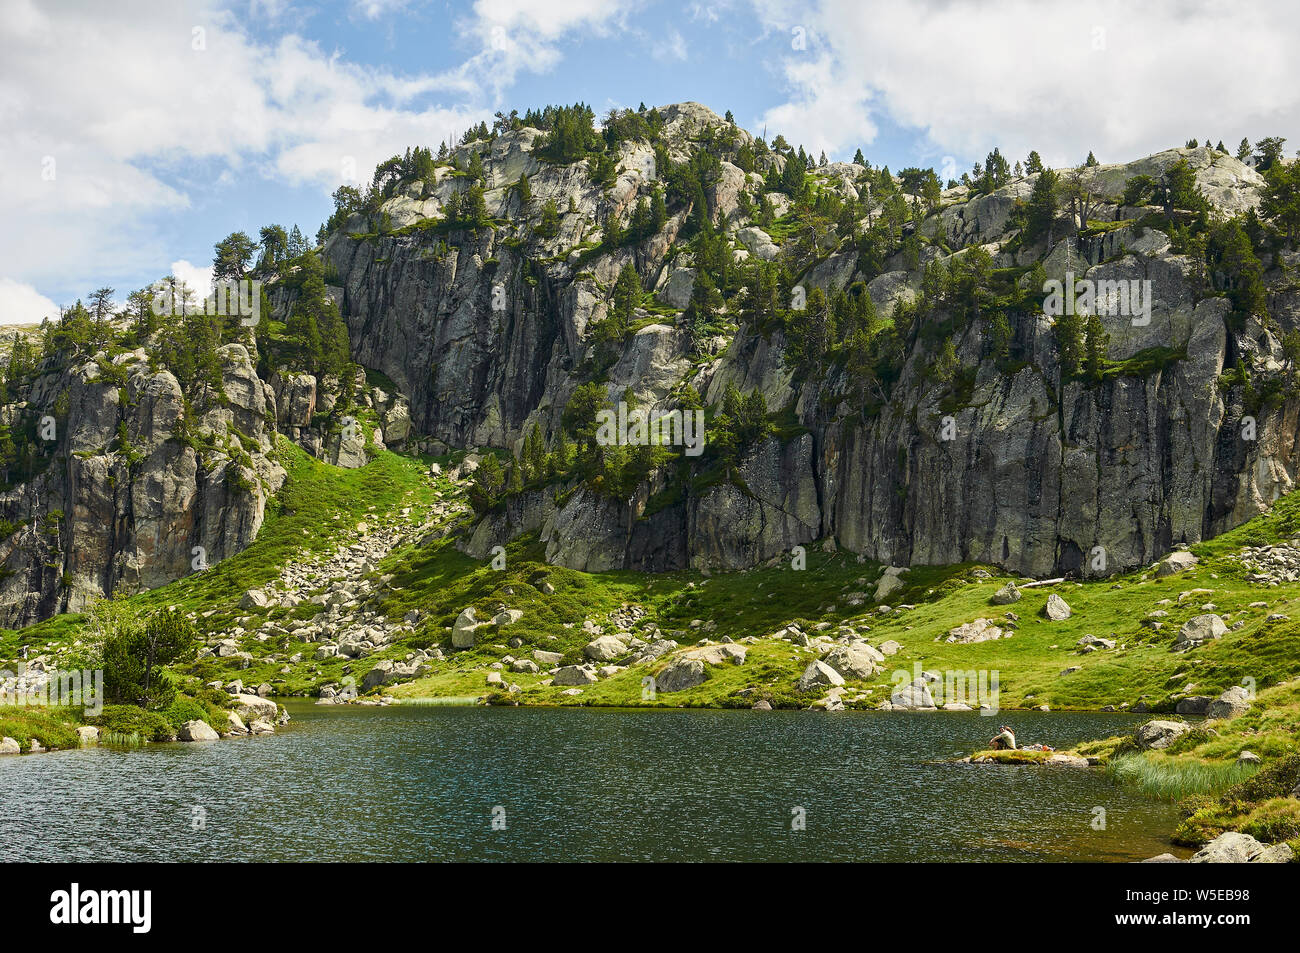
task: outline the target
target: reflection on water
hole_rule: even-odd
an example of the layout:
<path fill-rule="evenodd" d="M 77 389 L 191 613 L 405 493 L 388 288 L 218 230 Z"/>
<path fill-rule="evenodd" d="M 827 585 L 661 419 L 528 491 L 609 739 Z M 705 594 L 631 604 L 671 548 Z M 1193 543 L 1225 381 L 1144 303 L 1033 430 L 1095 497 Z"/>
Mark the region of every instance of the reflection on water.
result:
<path fill-rule="evenodd" d="M 1174 809 L 1111 785 L 1098 770 L 963 765 L 943 761 L 983 745 L 994 732 L 993 720 L 976 714 L 496 709 L 431 707 L 337 708 L 290 702 L 294 722 L 277 734 L 201 745 L 168 744 L 127 751 L 103 749 L 0 758 L 0 860 L 793 860 L 1051 861 L 1140 859 L 1171 849 L 1164 836 L 1177 823 Z M 1005 712 L 1020 738 L 1060 747 L 1134 727 L 1132 715 Z M 1105 830 L 1092 829 L 1097 807 L 1105 809 Z"/>

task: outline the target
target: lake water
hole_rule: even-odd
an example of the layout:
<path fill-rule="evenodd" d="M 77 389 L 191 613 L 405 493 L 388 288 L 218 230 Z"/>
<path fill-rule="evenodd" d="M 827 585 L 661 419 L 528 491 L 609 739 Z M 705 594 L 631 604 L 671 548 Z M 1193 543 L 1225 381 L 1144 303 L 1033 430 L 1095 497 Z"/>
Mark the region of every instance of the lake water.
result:
<path fill-rule="evenodd" d="M 976 766 L 941 762 L 979 747 L 1008 719 L 1022 741 L 1062 746 L 1136 727 L 1133 715 L 1018 712 L 995 719 L 962 713 L 845 713 L 419 707 L 338 708 L 291 701 L 292 724 L 275 735 L 201 744 L 165 744 L 130 750 L 95 749 L 0 758 L 0 860 L 331 860 L 1044 861 L 1140 859 L 1170 849 L 1165 837 L 1177 823 L 1174 809 L 1113 785 L 1097 770 Z M 1095 829 L 1098 808 L 1105 810 L 1105 830 Z"/>

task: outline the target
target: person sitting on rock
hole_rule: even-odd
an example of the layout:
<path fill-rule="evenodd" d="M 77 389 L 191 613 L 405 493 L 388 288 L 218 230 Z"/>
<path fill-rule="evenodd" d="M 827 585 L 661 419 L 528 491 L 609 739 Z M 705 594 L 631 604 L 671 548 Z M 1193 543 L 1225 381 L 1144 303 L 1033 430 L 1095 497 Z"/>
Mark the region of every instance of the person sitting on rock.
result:
<path fill-rule="evenodd" d="M 1009 726 L 1003 725 L 999 734 L 990 741 L 990 748 L 993 750 L 1016 750 L 1017 746 L 1014 733 Z"/>

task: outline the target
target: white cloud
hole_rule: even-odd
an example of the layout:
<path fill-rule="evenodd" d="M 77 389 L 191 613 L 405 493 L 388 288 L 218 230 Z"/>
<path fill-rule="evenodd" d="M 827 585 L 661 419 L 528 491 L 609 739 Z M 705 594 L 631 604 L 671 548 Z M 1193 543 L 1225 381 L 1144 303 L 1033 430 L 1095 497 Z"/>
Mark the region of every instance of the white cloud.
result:
<path fill-rule="evenodd" d="M 996 144 L 1011 158 L 1037 148 L 1050 164 L 1078 164 L 1090 149 L 1103 161 L 1122 161 L 1208 135 L 1234 146 L 1241 136 L 1300 135 L 1300 69 L 1293 53 L 1300 45 L 1300 9 L 1286 0 L 1225 4 L 1209 0 L 1179 4 L 1087 0 L 1067 4 L 1032 0 L 933 0 L 909 4 L 824 0 L 812 6 L 755 0 L 756 13 L 769 32 L 803 26 L 809 41 L 805 51 L 789 50 L 780 63 L 791 90 L 791 101 L 768 112 L 769 124 L 797 131 L 790 141 L 832 142 L 844 149 L 881 117 L 921 130 L 931 152 L 980 158 Z"/>
<path fill-rule="evenodd" d="M 59 313 L 59 308 L 53 301 L 37 292 L 34 287 L 6 278 L 0 278 L 0 325 L 40 323 L 46 316 L 57 320 Z"/>
<path fill-rule="evenodd" d="M 195 293 L 195 297 L 200 300 L 208 296 L 212 291 L 213 270 L 211 266 L 197 266 L 186 260 L 182 259 L 171 263 L 170 268 L 170 274 L 182 282 Z"/>

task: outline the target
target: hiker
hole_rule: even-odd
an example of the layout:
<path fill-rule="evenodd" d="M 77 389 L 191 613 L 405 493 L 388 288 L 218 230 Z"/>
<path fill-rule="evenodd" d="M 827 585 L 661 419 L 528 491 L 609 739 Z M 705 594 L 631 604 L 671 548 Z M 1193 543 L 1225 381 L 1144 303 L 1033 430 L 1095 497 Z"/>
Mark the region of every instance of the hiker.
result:
<path fill-rule="evenodd" d="M 1009 726 L 1003 725 L 999 734 L 990 741 L 990 748 L 993 750 L 1016 750 L 1017 746 L 1014 733 Z"/>

